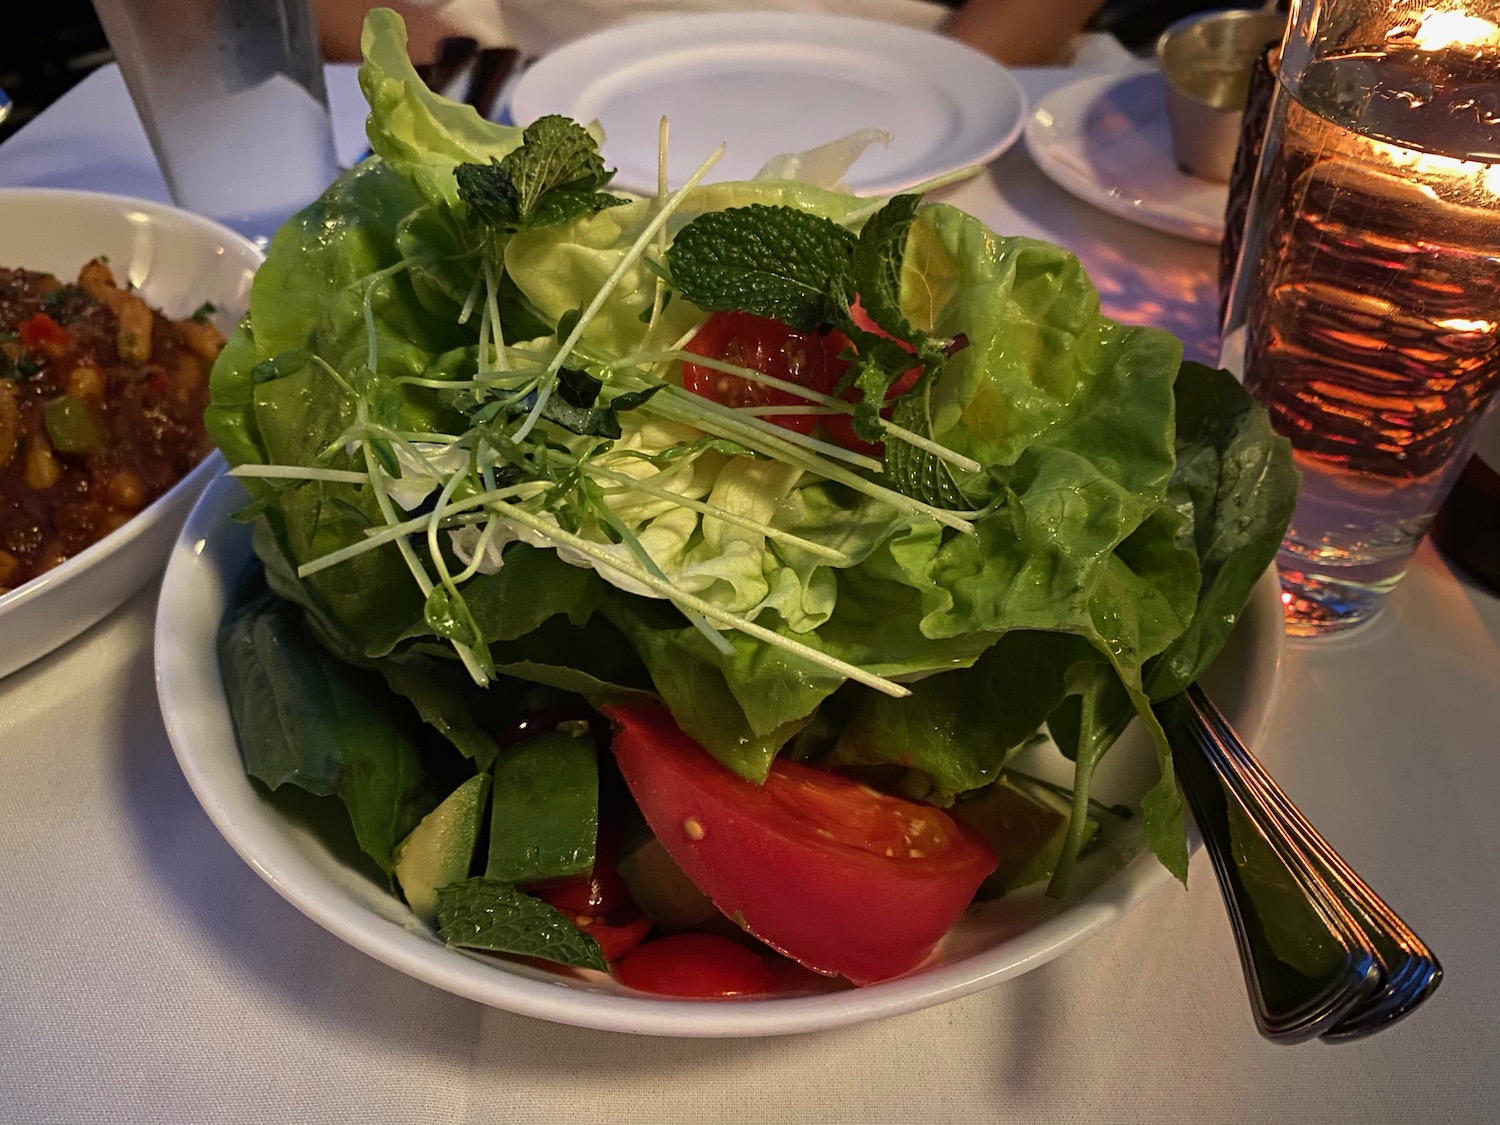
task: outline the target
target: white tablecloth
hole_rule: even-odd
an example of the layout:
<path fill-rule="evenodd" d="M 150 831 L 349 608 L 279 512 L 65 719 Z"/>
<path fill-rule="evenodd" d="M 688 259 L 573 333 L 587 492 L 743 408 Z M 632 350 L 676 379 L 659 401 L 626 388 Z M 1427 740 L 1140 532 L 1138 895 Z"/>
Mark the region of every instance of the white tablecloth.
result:
<path fill-rule="evenodd" d="M 1290 643 L 1280 708 L 1262 755 L 1302 809 L 1439 952 L 1448 976 L 1437 997 L 1405 1023 L 1361 1043 L 1274 1047 L 1256 1037 L 1213 874 L 1200 854 L 1187 891 L 1168 887 L 1119 924 L 1054 962 L 980 995 L 889 1021 L 816 1035 L 748 1041 L 678 1041 L 573 1030 L 488 1009 L 404 977 L 331 937 L 280 899 L 218 836 L 179 775 L 158 714 L 150 661 L 154 593 L 148 590 L 66 648 L 0 684 L 0 1125 L 296 1123 L 766 1122 L 1279 1123 L 1474 1123 L 1500 1122 L 1500 953 L 1495 802 L 1500 790 L 1500 600 L 1462 583 L 1428 547 L 1379 623 L 1347 640 Z M 1020 145 L 948 197 L 1004 232 L 1046 236 L 1078 251 L 1115 316 L 1172 327 L 1197 358 L 1212 358 L 1215 249 L 1144 230 L 1072 200 L 1039 174 Z M 0 148 L 0 184 L 84 187 L 166 198 L 117 71 L 98 72 Z M 360 150 L 362 109 L 346 69 L 331 82 L 345 158 Z M 1068 76 L 1044 70 L 1024 76 L 1033 93 Z"/>

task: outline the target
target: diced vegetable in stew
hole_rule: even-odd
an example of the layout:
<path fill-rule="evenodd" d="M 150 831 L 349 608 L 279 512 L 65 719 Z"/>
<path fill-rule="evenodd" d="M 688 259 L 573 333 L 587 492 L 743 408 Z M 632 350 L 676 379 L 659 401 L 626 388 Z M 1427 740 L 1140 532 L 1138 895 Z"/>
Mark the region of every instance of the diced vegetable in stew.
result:
<path fill-rule="evenodd" d="M 97 259 L 84 266 L 75 285 L 47 273 L 0 267 L 0 595 L 42 574 L 119 527 L 178 482 L 211 448 L 202 420 L 208 397 L 208 374 L 225 338 L 206 318 L 172 320 L 149 306 L 141 296 L 118 284 L 106 262 Z"/>

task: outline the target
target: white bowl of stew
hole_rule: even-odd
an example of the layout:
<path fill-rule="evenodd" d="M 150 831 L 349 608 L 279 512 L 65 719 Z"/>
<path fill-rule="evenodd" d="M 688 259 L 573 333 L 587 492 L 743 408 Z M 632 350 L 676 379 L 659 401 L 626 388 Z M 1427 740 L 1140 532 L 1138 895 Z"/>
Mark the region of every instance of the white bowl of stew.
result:
<path fill-rule="evenodd" d="M 228 334 L 248 306 L 251 281 L 264 255 L 254 243 L 215 222 L 161 203 L 100 193 L 23 188 L 0 190 L 0 677 L 33 663 L 89 628 L 160 574 L 173 540 L 193 501 L 221 463 L 200 427 L 215 341 Z"/>

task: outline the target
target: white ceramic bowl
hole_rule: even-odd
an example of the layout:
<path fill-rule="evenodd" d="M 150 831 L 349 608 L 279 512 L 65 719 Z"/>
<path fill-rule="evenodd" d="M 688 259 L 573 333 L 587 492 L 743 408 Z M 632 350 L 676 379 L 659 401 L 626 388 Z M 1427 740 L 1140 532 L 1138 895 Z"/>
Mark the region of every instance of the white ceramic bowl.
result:
<path fill-rule="evenodd" d="M 47 271 L 69 282 L 92 257 L 106 256 L 120 284 L 132 283 L 149 304 L 176 319 L 189 315 L 206 301 L 216 305 L 215 321 L 227 334 L 248 306 L 251 280 L 263 257 L 253 242 L 208 219 L 160 203 L 106 194 L 48 189 L 0 189 L 0 266 Z M 43 657 L 98 621 L 158 574 L 191 503 L 223 462 L 215 453 L 126 524 L 72 558 L 0 598 L 0 677 Z"/>
<path fill-rule="evenodd" d="M 1142 844 L 1137 826 L 1121 829 L 1081 863 L 1075 895 L 1061 904 L 1031 890 L 976 908 L 956 926 L 923 967 L 903 977 L 868 987 L 805 995 L 725 1001 L 672 1000 L 631 992 L 600 973 L 580 979 L 448 948 L 364 870 L 342 860 L 300 821 L 284 814 L 244 773 L 219 673 L 215 633 L 233 587 L 251 559 L 248 528 L 228 518 L 246 499 L 240 484 L 226 476 L 212 482 L 190 514 L 167 565 L 155 627 L 156 677 L 167 732 L 189 784 L 226 839 L 277 892 L 325 928 L 379 960 L 441 988 L 499 1008 L 572 1025 L 634 1033 L 703 1037 L 758 1036 L 823 1029 L 889 1016 L 950 1000 L 1026 972 L 1112 923 L 1171 878 Z M 1205 683 L 1217 702 L 1253 746 L 1271 716 L 1278 685 L 1284 632 L 1274 576 L 1268 575 Z M 1155 779 L 1154 751 L 1134 729 L 1106 757 L 1095 779 L 1096 796 L 1136 806 Z M 1067 781 L 1066 763 L 1052 750 L 1053 761 L 1030 764 Z"/>

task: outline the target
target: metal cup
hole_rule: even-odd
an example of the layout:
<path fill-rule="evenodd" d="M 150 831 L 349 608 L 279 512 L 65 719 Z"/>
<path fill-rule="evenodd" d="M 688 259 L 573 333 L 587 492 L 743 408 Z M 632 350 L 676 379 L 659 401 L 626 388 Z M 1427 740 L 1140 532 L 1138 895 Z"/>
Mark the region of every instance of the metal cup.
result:
<path fill-rule="evenodd" d="M 263 243 L 287 216 L 316 197 L 339 173 L 311 0 L 95 0 L 96 11 L 121 69 L 174 203 L 216 219 Z"/>
<path fill-rule="evenodd" d="M 1228 182 L 1233 165 L 1253 69 L 1267 45 L 1280 40 L 1286 27 L 1285 15 L 1275 12 L 1233 9 L 1192 15 L 1169 26 L 1156 41 L 1156 57 L 1166 85 L 1166 107 L 1177 165 L 1187 174 L 1213 182 Z"/>

